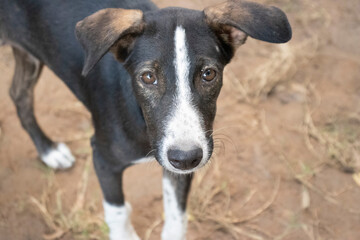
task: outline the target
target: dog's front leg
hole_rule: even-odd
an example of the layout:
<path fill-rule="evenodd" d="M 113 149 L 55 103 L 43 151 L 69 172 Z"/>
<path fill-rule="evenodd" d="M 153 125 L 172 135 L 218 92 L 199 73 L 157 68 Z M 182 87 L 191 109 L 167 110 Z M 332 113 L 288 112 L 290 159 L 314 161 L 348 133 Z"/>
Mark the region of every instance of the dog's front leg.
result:
<path fill-rule="evenodd" d="M 168 172 L 169 171 L 164 170 L 163 177 L 163 198 L 165 214 L 165 222 L 164 227 L 162 233 L 162 240 L 186 240 L 187 219 L 186 208 L 187 198 L 190 188 L 192 177 L 192 175 L 180 175 Z"/>
<path fill-rule="evenodd" d="M 116 169 L 110 168 L 106 163 L 99 152 L 93 146 L 93 157 L 94 165 L 100 184 L 104 197 L 103 205 L 104 209 L 105 220 L 110 230 L 109 235 L 110 240 L 140 240 L 133 227 L 131 223 L 131 207 L 129 203 L 125 202 L 123 193 L 122 184 L 122 177 L 124 168 Z"/>

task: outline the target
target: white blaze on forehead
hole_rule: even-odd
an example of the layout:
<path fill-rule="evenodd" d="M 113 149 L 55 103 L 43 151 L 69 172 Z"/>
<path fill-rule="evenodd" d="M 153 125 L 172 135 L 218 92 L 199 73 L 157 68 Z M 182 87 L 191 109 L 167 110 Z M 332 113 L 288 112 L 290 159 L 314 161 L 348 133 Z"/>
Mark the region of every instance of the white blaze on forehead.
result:
<path fill-rule="evenodd" d="M 175 66 L 176 81 L 178 88 L 177 87 L 178 93 L 178 97 L 184 97 L 188 103 L 191 99 L 191 93 L 189 83 L 189 75 L 190 61 L 189 61 L 187 49 L 186 44 L 186 36 L 185 29 L 181 27 L 177 27 L 175 33 L 175 55 L 176 53 L 174 64 Z"/>
<path fill-rule="evenodd" d="M 176 169 L 168 162 L 167 151 L 171 148 L 185 151 L 200 148 L 203 150 L 203 158 L 197 168 L 188 171 L 186 172 L 191 172 L 202 166 L 206 163 L 208 156 L 208 148 L 204 129 L 202 125 L 203 121 L 198 112 L 192 103 L 191 87 L 192 77 L 189 76 L 190 64 L 190 60 L 188 56 L 188 51 L 186 41 L 186 33 L 184 28 L 180 26 L 177 26 L 174 37 L 175 53 L 174 63 L 176 80 L 176 92 L 174 98 L 174 105 L 171 106 L 172 110 L 166 124 L 165 132 L 165 136 L 162 143 L 161 157 L 163 160 L 163 164 L 168 170 L 180 173 L 186 173 Z"/>

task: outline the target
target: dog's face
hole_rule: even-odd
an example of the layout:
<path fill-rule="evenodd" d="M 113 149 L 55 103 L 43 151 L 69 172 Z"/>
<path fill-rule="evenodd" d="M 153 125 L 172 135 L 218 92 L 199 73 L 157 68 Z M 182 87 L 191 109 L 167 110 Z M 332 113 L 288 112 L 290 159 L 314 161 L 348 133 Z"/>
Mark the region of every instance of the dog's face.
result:
<path fill-rule="evenodd" d="M 178 8 L 169 8 L 143 13 L 138 10 L 109 9 L 100 11 L 78 23 L 77 28 L 77 36 L 87 52 L 87 59 L 84 69 L 85 75 L 109 49 L 113 52 L 118 60 L 122 62 L 131 76 L 136 97 L 143 113 L 148 130 L 149 139 L 157 160 L 167 170 L 178 173 L 190 173 L 205 165 L 208 161 L 213 150 L 212 128 L 216 110 L 216 101 L 221 89 L 224 66 L 229 62 L 237 47 L 244 43 L 248 35 L 255 38 L 271 42 L 287 42 L 291 36 L 291 30 L 285 15 L 279 9 L 265 7 L 261 5 L 242 1 L 230 1 L 204 10 L 203 12 Z M 89 29 L 94 30 L 94 24 L 102 29 L 93 36 Z M 104 35 L 103 39 L 93 41 L 93 37 Z M 103 43 L 105 51 L 99 51 Z M 262 14 L 260 18 L 256 18 L 255 14 Z"/>
<path fill-rule="evenodd" d="M 216 101 L 222 85 L 222 73 L 224 66 L 228 61 L 225 55 L 228 54 L 208 25 L 205 22 L 201 12 L 174 8 L 149 13 L 144 16 L 145 25 L 143 33 L 137 39 L 129 56 L 124 64 L 128 71 L 132 75 L 134 89 L 148 128 L 148 132 L 152 147 L 155 149 L 156 158 L 162 166 L 171 171 L 179 173 L 187 173 L 195 170 L 206 164 L 211 155 L 213 146 L 212 141 L 212 127 L 216 110 Z"/>

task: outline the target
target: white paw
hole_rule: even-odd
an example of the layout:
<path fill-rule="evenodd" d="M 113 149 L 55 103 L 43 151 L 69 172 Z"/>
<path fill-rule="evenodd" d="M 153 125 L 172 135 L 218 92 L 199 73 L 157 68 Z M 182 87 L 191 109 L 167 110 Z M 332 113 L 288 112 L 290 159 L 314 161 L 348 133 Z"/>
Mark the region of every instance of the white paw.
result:
<path fill-rule="evenodd" d="M 173 224 L 178 226 L 172 226 L 169 224 L 165 223 L 165 225 L 162 232 L 161 237 L 162 240 L 186 240 L 186 231 L 184 227 L 178 225 L 180 224 Z"/>
<path fill-rule="evenodd" d="M 171 212 L 170 213 L 169 211 L 164 214 L 168 214 L 165 219 L 165 221 L 161 237 L 162 240 L 186 240 L 187 221 L 187 217 L 186 213 L 180 213 L 179 211 Z M 179 214 L 174 214 L 174 213 L 178 213 Z"/>
<path fill-rule="evenodd" d="M 120 230 L 113 230 L 110 232 L 109 239 L 112 240 L 141 240 L 135 232 L 134 233 L 124 232 L 120 232 Z"/>
<path fill-rule="evenodd" d="M 41 160 L 49 167 L 55 169 L 65 169 L 69 168 L 74 164 L 75 160 L 74 156 L 71 153 L 68 147 L 63 143 L 59 143 L 56 147 L 50 150 L 45 154 L 41 155 Z"/>
<path fill-rule="evenodd" d="M 105 200 L 103 203 L 105 215 L 105 220 L 109 228 L 110 232 L 109 234 L 110 240 L 140 240 L 139 236 L 136 233 L 131 223 L 130 217 L 131 213 L 131 208 L 130 204 L 126 202 L 124 206 L 117 206 L 107 203 Z"/>

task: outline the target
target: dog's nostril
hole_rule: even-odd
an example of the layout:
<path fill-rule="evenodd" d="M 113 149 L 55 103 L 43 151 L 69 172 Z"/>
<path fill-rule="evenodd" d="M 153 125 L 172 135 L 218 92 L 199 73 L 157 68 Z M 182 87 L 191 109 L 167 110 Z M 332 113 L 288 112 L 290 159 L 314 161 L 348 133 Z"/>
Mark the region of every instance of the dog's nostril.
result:
<path fill-rule="evenodd" d="M 198 148 L 186 151 L 175 149 L 169 149 L 167 153 L 169 161 L 171 165 L 178 169 L 184 170 L 188 170 L 194 168 L 199 165 L 200 162 L 203 156 L 203 152 L 201 148 Z"/>

